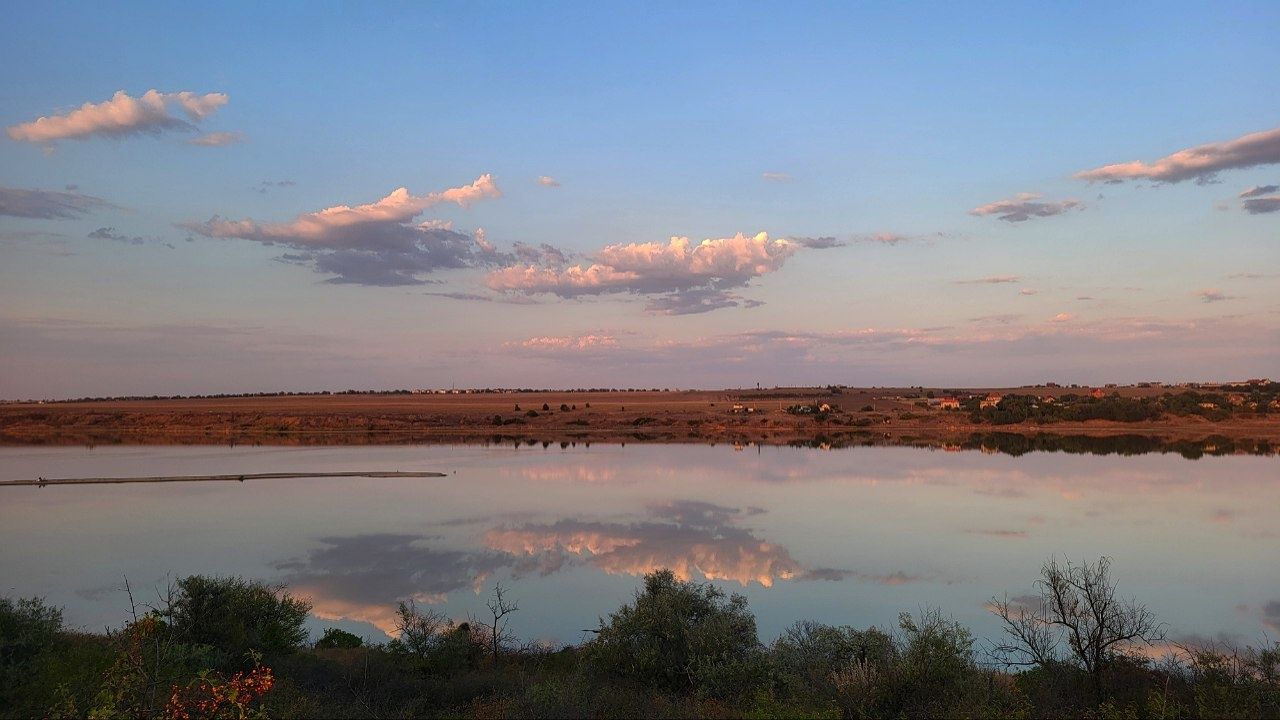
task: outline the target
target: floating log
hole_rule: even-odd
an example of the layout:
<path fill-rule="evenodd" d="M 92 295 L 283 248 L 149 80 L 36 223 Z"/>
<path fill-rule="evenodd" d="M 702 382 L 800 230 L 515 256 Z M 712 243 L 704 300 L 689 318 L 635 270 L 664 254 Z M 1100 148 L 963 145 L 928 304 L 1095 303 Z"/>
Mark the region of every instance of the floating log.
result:
<path fill-rule="evenodd" d="M 447 473 L 435 472 L 397 471 L 371 471 L 369 472 L 303 472 L 176 476 L 112 477 L 82 478 L 44 478 L 0 481 L 0 486 L 33 486 L 103 484 L 237 481 L 268 479 L 361 477 L 366 478 L 413 478 L 446 477 Z"/>

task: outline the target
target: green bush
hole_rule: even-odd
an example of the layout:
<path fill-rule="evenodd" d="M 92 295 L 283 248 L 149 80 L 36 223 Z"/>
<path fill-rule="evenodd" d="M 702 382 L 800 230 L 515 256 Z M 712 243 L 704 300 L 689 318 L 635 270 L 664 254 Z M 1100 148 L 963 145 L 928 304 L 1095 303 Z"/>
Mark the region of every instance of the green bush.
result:
<path fill-rule="evenodd" d="M 303 625 L 311 606 L 309 602 L 291 597 L 282 587 L 234 577 L 212 577 L 196 575 L 178 580 L 171 603 L 161 613 L 162 619 L 169 623 L 179 638 L 186 644 L 211 646 L 217 653 L 219 667 L 243 667 L 251 650 L 270 656 L 289 653 L 302 646 L 309 637 Z"/>
<path fill-rule="evenodd" d="M 774 642 L 769 654 L 770 663 L 777 684 L 784 693 L 792 697 L 818 696 L 831 699 L 837 694 L 833 676 L 839 670 L 855 663 L 869 663 L 879 668 L 884 668 L 894 661 L 897 651 L 892 637 L 877 628 L 861 630 L 846 626 L 833 626 L 807 621 L 800 621 L 791 626 Z"/>
<path fill-rule="evenodd" d="M 607 624 L 602 618 L 596 639 L 587 646 L 589 663 L 596 672 L 667 691 L 692 691 L 704 696 L 719 697 L 748 694 L 764 680 L 765 662 L 754 619 L 743 596 L 725 594 L 710 584 L 677 580 L 669 569 L 646 574 L 643 589 L 636 594 L 635 601 L 611 614 Z"/>

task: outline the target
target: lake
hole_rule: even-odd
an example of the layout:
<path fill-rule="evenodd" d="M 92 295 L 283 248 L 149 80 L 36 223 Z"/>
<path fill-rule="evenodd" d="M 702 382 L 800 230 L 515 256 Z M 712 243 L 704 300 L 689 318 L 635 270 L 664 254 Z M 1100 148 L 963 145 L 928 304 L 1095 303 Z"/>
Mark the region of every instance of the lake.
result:
<path fill-rule="evenodd" d="M 836 449 L 686 445 L 502 446 L 415 446 L 344 447 L 185 446 L 66 448 L 0 448 L 0 478 L 402 470 L 447 472 L 447 478 L 318 478 L 198 483 L 0 488 L 0 594 L 43 597 L 64 608 L 70 625 L 96 630 L 124 623 L 129 608 L 121 579 L 127 577 L 139 601 L 152 600 L 169 579 L 195 573 L 237 575 L 283 583 L 314 602 L 312 633 L 331 625 L 385 641 L 397 600 L 413 597 L 459 619 L 484 610 L 483 600 L 497 580 L 520 602 L 511 627 L 524 641 L 579 642 L 603 615 L 631 597 L 643 573 L 658 566 L 747 595 L 766 642 L 796 619 L 891 628 L 899 612 L 937 606 L 988 639 L 999 629 L 984 605 L 994 596 L 1027 594 L 1047 557 L 1112 558 L 1121 593 L 1138 597 L 1168 624 L 1170 637 L 1228 638 L 1255 644 L 1264 632 L 1280 633 L 1280 479 L 1275 456 L 1231 455 L 1189 460 L 1175 453 L 1124 456 L 1034 452 L 1018 456 L 899 447 Z"/>

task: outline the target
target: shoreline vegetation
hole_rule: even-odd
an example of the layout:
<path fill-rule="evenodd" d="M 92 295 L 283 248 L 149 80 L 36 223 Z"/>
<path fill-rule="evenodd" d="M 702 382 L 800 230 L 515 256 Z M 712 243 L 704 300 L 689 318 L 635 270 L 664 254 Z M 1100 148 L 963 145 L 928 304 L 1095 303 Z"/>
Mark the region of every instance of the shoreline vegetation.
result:
<path fill-rule="evenodd" d="M 982 640 L 937 608 L 902 613 L 893 629 L 797 621 L 771 642 L 762 642 L 746 598 L 660 569 L 647 574 L 632 600 L 600 619 L 581 644 L 556 646 L 522 643 L 516 630 L 529 608 L 520 608 L 516 589 L 498 584 L 476 612 L 460 622 L 408 599 L 397 606 L 393 640 L 375 643 L 333 626 L 313 642 L 304 626 L 312 605 L 281 586 L 234 578 L 188 576 L 157 592 L 154 604 L 138 604 L 126 580 L 128 623 L 96 634 L 67 628 L 60 611 L 41 600 L 0 597 L 0 717 L 113 718 L 494 717 L 903 718 L 960 717 L 1013 718 L 1280 718 L 1280 644 L 1263 638 L 1256 648 L 1179 641 L 1148 607 L 1120 593 L 1106 557 L 1079 563 L 1053 558 L 1045 563 L 1030 593 L 992 598 L 987 606 L 1004 628 L 1000 637 Z"/>
<path fill-rule="evenodd" d="M 1280 445 L 1280 382 L 1254 381 L 1239 384 L 1187 387 L 1138 386 L 1091 388 L 1048 386 L 996 389 L 830 387 L 711 391 L 645 390 L 394 392 L 171 398 L 136 398 L 0 404 L 0 445 L 193 444 L 339 445 L 346 444 L 445 444 L 710 443 L 836 447 L 896 444 L 947 449 L 1041 450 L 1093 444 L 1102 449 L 1146 446 L 1148 452 L 1273 454 Z"/>

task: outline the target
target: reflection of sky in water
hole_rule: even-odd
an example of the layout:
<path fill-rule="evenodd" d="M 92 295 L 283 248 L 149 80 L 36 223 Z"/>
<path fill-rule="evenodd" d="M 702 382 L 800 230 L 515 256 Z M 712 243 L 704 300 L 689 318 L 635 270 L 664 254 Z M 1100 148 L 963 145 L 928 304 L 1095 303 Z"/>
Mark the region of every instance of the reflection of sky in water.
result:
<path fill-rule="evenodd" d="M 1230 636 L 1255 641 L 1263 631 L 1280 632 L 1280 491 L 1275 458 L 1238 456 L 1189 461 L 1175 455 L 1093 456 L 1036 453 L 1019 457 L 897 448 L 864 448 L 831 452 L 783 448 L 733 453 L 729 448 L 691 445 L 577 448 L 382 447 L 262 448 L 178 447 L 70 449 L 0 449 L 0 465 L 6 478 L 290 471 L 439 470 L 457 473 L 445 479 L 322 479 L 164 485 L 5 489 L 0 492 L 0 593 L 44 596 L 66 607 L 69 621 L 92 629 L 124 620 L 123 575 L 137 588 L 163 584 L 166 577 L 194 573 L 236 574 L 282 582 L 315 601 L 316 628 L 335 623 L 374 638 L 389 625 L 396 600 L 412 597 L 461 618 L 484 607 L 479 594 L 500 579 L 522 603 L 514 627 L 525 637 L 577 642 L 596 619 L 630 597 L 643 571 L 666 565 L 685 578 L 708 579 L 748 595 L 766 641 L 794 619 L 891 626 L 898 611 L 938 605 L 988 637 L 997 629 L 982 607 L 994 594 L 1025 594 L 1047 555 L 1113 556 L 1122 592 L 1138 596 L 1170 624 L 1174 635 Z"/>

